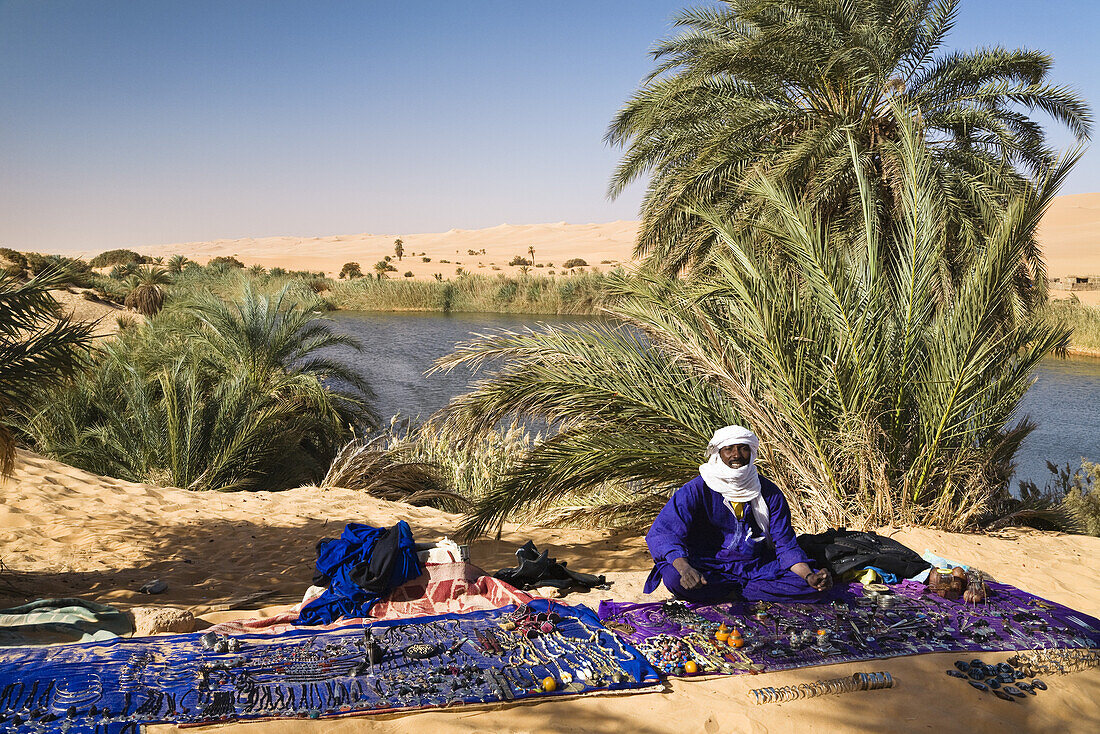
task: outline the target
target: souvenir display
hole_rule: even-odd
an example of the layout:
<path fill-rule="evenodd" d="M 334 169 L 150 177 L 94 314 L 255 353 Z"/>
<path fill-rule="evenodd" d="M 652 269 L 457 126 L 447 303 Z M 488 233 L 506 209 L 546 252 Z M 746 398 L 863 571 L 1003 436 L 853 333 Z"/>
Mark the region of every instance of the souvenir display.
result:
<path fill-rule="evenodd" d="M 310 718 L 511 700 L 534 696 L 573 694 L 597 690 L 638 688 L 658 682 L 657 671 L 628 643 L 602 626 L 589 609 L 539 600 L 518 608 L 382 622 L 319 632 L 300 629 L 277 636 L 202 633 L 54 647 L 14 648 L 0 651 L 0 732 L 67 732 L 71 734 L 118 734 L 137 730 L 140 724 L 159 722 L 193 724 L 244 719 L 290 717 Z"/>
<path fill-rule="evenodd" d="M 1009 662 L 1019 668 L 1027 677 L 1041 674 L 1054 675 L 1059 675 L 1082 671 L 1100 666 L 1100 650 L 1092 649 L 1038 649 L 1018 652 Z"/>
<path fill-rule="evenodd" d="M 894 680 L 889 672 L 877 672 L 875 673 L 856 673 L 850 676 L 781 687 L 768 687 L 751 690 L 749 694 L 756 704 L 779 703 L 825 695 L 847 693 L 847 692 L 893 688 Z"/>
<path fill-rule="evenodd" d="M 640 604 L 601 602 L 599 615 L 609 629 L 636 646 L 658 670 L 670 675 L 752 673 L 932 652 L 1089 648 L 1100 647 L 1100 621 L 1006 585 L 990 582 L 985 585 L 986 603 L 975 605 L 929 593 L 922 583 L 904 582 L 891 586 L 873 585 L 867 590 L 859 583 L 833 590 L 831 601 L 818 604 L 761 602 L 737 602 L 703 605 L 674 601 Z"/>
<path fill-rule="evenodd" d="M 980 659 L 966 660 L 957 660 L 953 668 L 946 671 L 947 675 L 967 681 L 971 687 L 978 691 L 990 693 L 998 698 L 1010 702 L 1036 695 L 1038 691 L 1045 691 L 1048 687 L 1044 681 L 1034 677 L 1035 670 L 1020 666 L 1018 656 L 997 664 L 986 664 Z M 1088 652 L 1078 651 L 1052 650 L 1051 652 Z"/>

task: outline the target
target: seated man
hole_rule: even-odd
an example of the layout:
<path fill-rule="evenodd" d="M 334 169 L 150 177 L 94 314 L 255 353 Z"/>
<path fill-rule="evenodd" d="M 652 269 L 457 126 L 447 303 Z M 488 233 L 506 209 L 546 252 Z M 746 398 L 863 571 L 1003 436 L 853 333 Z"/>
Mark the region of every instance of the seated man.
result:
<path fill-rule="evenodd" d="M 656 563 L 643 591 L 650 593 L 662 582 L 677 598 L 700 603 L 714 603 L 727 600 L 761 600 L 815 602 L 833 583 L 828 570 L 813 571 L 810 560 L 796 542 L 788 504 L 776 484 L 758 475 L 755 464 L 759 440 L 751 431 L 740 426 L 728 426 L 716 431 L 707 449 L 708 462 L 700 466 L 700 475 L 677 490 L 656 518 L 645 540 Z"/>

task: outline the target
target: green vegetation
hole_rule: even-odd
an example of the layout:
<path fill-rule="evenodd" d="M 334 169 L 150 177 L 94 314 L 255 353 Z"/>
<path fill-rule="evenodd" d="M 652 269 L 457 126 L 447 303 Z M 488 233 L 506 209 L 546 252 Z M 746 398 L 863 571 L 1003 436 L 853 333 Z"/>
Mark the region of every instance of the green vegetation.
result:
<path fill-rule="evenodd" d="M 16 434 L 10 419 L 23 407 L 34 404 L 43 390 L 55 390 L 82 367 L 85 350 L 90 342 L 91 325 L 82 323 L 73 323 L 68 317 L 58 319 L 58 304 L 48 291 L 65 283 L 66 275 L 59 271 L 44 271 L 25 282 L 10 274 L 0 271 L 0 476 L 10 473 L 13 466 Z"/>
<path fill-rule="evenodd" d="M 1024 524 L 1061 529 L 1067 528 L 1100 537 L 1100 464 L 1084 460 L 1075 470 L 1068 464 L 1062 468 L 1047 462 L 1051 477 L 1042 489 L 1032 482 L 1022 482 L 1020 488 L 1021 499 L 1015 503 L 1011 518 L 1022 520 Z"/>
<path fill-rule="evenodd" d="M 1100 536 L 1100 464 L 1084 461 L 1079 469 L 1072 476 L 1062 502 L 1063 508 L 1079 522 L 1083 531 L 1094 536 Z"/>
<path fill-rule="evenodd" d="M 965 246 L 989 207 L 1003 205 L 1007 194 L 1019 193 L 1056 160 L 1042 128 L 1029 114 L 1037 109 L 1066 126 L 1080 142 L 1088 138 L 1092 118 L 1084 100 L 1068 88 L 1047 81 L 1053 59 L 1040 51 L 986 46 L 974 51 L 942 51 L 958 12 L 959 0 L 920 2 L 909 0 L 793 0 L 781 3 L 756 0 L 722 0 L 718 5 L 682 9 L 673 20 L 680 33 L 659 43 L 653 52 L 655 68 L 610 124 L 606 140 L 626 149 L 609 187 L 613 196 L 638 179 L 649 176 L 636 252 L 667 275 L 704 263 L 717 236 L 698 211 L 714 211 L 727 220 L 746 219 L 754 207 L 747 184 L 757 170 L 800 193 L 831 221 L 844 212 L 859 220 L 859 197 L 847 139 L 852 138 L 861 155 L 858 163 L 883 201 L 882 216 L 893 217 L 899 205 L 889 199 L 896 167 L 889 156 L 902 135 L 891 107 L 899 104 L 909 122 L 919 127 L 947 205 L 942 209 L 951 247 Z M 1031 275 L 1043 276 L 1034 246 L 1021 254 Z"/>
<path fill-rule="evenodd" d="M 343 265 L 339 275 L 339 279 L 352 279 L 362 277 L 363 275 L 361 268 L 358 262 L 348 262 Z"/>
<path fill-rule="evenodd" d="M 134 251 L 126 249 L 115 249 L 101 253 L 93 258 L 88 265 L 93 268 L 100 268 L 115 265 L 124 265 L 132 263 L 139 264 L 144 264 L 150 261 L 150 259 Z"/>
<path fill-rule="evenodd" d="M 1051 301 L 1039 312 L 1041 318 L 1053 319 L 1072 329 L 1071 348 L 1100 354 L 1100 308 L 1083 304 L 1075 295 L 1066 300 Z"/>
<path fill-rule="evenodd" d="M 452 280 L 417 281 L 408 279 L 358 279 L 352 282 L 333 283 L 327 297 L 335 307 L 342 310 L 477 312 L 586 315 L 596 313 L 609 301 L 608 276 L 590 273 L 570 277 L 552 278 L 537 276 L 510 277 L 467 274 Z"/>
<path fill-rule="evenodd" d="M 171 283 L 171 277 L 165 269 L 157 266 L 143 266 L 136 269 L 129 277 L 127 283 L 130 289 L 124 300 L 125 307 L 131 308 L 145 316 L 153 316 L 163 308 L 166 296 L 165 286 Z"/>
<path fill-rule="evenodd" d="M 213 258 L 208 261 L 207 266 L 209 268 L 233 268 L 242 269 L 245 267 L 244 263 L 234 256 L 219 256 Z"/>
<path fill-rule="evenodd" d="M 924 148 L 918 131 L 899 110 L 900 145 L 888 152 L 904 165 L 895 191 L 901 214 L 890 228 L 880 228 L 873 186 L 859 174 L 861 227 L 825 219 L 772 178 L 761 176 L 751 190 L 763 204 L 751 230 L 713 215 L 708 219 L 723 247 L 712 253 L 708 270 L 691 279 L 672 280 L 653 272 L 615 282 L 619 297 L 610 309 L 626 326 L 592 325 L 483 336 L 461 346 L 438 367 L 497 365 L 472 393 L 452 401 L 446 419 L 458 435 L 489 431 L 502 419 L 534 419 L 561 427 L 480 500 L 464 529 L 473 535 L 497 526 L 517 508 L 536 507 L 613 482 L 633 490 L 633 500 L 608 509 L 616 519 L 641 526 L 650 520 L 674 488 L 692 477 L 714 426 L 745 422 L 762 437 L 764 471 L 786 492 L 800 528 L 907 522 L 959 529 L 973 525 L 1007 489 L 1012 457 L 1032 426 L 1009 423 L 1039 361 L 1068 342 L 1067 329 L 1018 311 L 1014 282 L 1041 215 L 1070 166 L 1061 166 L 1031 192 L 1020 193 L 1003 216 L 987 210 L 980 234 L 987 247 L 971 252 L 945 283 L 943 261 L 950 249 L 933 158 Z M 851 155 L 860 160 L 863 153 L 852 140 Z"/>
<path fill-rule="evenodd" d="M 333 333 L 318 312 L 298 301 L 286 286 L 272 297 L 258 295 L 247 285 L 239 301 L 230 305 L 209 294 L 162 312 L 142 325 L 129 327 L 94 352 L 90 369 L 50 394 L 50 400 L 28 401 L 21 406 L 27 433 L 36 449 L 52 457 L 96 473 L 193 489 L 236 490 L 279 489 L 321 480 L 340 447 L 357 431 L 377 424 L 367 404 L 372 395 L 360 377 L 323 353 L 333 345 L 357 346 L 350 338 Z"/>

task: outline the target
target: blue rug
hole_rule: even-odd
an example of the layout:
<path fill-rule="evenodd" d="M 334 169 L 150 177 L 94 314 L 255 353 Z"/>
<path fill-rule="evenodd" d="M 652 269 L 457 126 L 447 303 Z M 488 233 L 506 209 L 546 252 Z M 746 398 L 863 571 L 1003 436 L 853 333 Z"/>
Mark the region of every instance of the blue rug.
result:
<path fill-rule="evenodd" d="M 381 622 L 319 633 L 305 629 L 279 635 L 244 635 L 216 638 L 202 633 L 41 648 L 0 649 L 0 732 L 67 732 L 71 734 L 124 734 L 146 723 L 194 724 L 265 718 L 313 718 L 404 710 L 644 687 L 658 682 L 657 670 L 633 647 L 603 627 L 591 609 L 538 600 L 517 611 L 514 606 L 492 611 Z M 376 645 L 373 665 L 369 659 L 372 643 Z"/>

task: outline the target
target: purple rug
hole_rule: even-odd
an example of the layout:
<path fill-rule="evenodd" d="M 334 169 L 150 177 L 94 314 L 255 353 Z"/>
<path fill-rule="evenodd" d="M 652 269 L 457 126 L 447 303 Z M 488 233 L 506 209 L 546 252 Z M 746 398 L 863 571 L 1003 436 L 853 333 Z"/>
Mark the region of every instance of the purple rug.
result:
<path fill-rule="evenodd" d="M 676 601 L 636 604 L 603 601 L 598 612 L 603 623 L 637 648 L 661 671 L 673 675 L 689 674 L 692 660 L 702 674 L 733 674 L 770 671 L 934 652 L 1002 651 L 1044 648 L 1100 648 L 1100 620 L 1003 584 L 990 583 L 987 603 L 969 606 L 960 601 L 948 601 L 927 593 L 923 584 L 905 581 L 890 587 L 893 593 L 880 598 L 864 597 L 860 583 L 834 589 L 829 600 L 818 604 L 758 602 L 738 602 L 703 605 Z M 741 633 L 741 647 L 718 642 L 714 634 L 721 624 Z"/>

